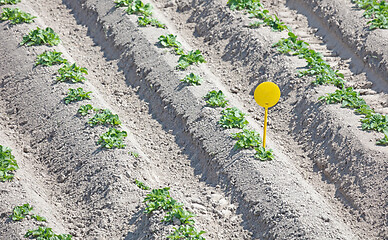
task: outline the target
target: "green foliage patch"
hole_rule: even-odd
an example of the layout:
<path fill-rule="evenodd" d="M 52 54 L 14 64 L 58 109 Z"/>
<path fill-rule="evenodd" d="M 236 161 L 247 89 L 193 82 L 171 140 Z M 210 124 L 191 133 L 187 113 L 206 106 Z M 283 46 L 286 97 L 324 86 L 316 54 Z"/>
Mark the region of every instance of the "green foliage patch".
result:
<path fill-rule="evenodd" d="M 233 139 L 237 139 L 237 141 L 234 148 L 237 149 L 247 149 L 261 145 L 262 141 L 261 142 L 260 134 L 253 130 L 250 130 L 245 128 L 243 131 L 238 133 L 232 134 Z"/>
<path fill-rule="evenodd" d="M 124 148 L 127 146 L 124 144 L 124 140 L 126 136 L 127 138 L 127 132 L 125 131 L 121 131 L 115 128 L 110 128 L 107 132 L 101 135 L 99 141 L 98 139 L 98 144 L 101 144 L 101 146 L 108 149 L 119 148 Z"/>
<path fill-rule="evenodd" d="M 142 16 L 138 18 L 138 25 L 144 27 L 149 25 L 155 27 L 165 29 L 166 27 L 166 25 L 162 23 L 158 20 L 156 18 L 152 18 L 147 16 Z"/>
<path fill-rule="evenodd" d="M 65 104 L 68 104 L 72 102 L 80 101 L 88 99 L 91 99 L 90 94 L 92 93 L 91 91 L 87 92 L 84 91 L 83 88 L 79 87 L 80 88 L 74 89 L 70 88 L 68 94 L 64 99 Z"/>
<path fill-rule="evenodd" d="M 0 17 L 0 20 L 3 21 L 9 20 L 11 24 L 30 23 L 34 21 L 32 20 L 36 18 L 36 17 L 31 15 L 31 14 L 24 12 L 17 8 L 2 8 L 3 11 Z"/>
<path fill-rule="evenodd" d="M 91 119 L 89 119 L 88 123 L 90 126 L 103 125 L 109 125 L 114 126 L 121 125 L 121 122 L 118 115 L 117 114 L 113 114 L 110 110 L 106 109 L 101 109 L 103 110 L 99 110 Z"/>
<path fill-rule="evenodd" d="M 342 107 L 353 108 L 359 108 L 362 106 L 366 105 L 366 104 L 365 100 L 360 97 L 358 92 L 354 91 L 355 90 L 351 87 L 347 87 L 349 88 L 337 89 L 334 93 L 330 93 L 325 96 L 322 96 L 317 99 L 321 100 L 325 100 L 327 104 L 340 103 L 342 104 Z"/>
<path fill-rule="evenodd" d="M 353 3 L 357 4 L 358 7 L 365 10 L 364 14 L 363 14 L 365 18 L 369 18 L 373 19 L 367 22 L 371 25 L 368 27 L 372 30 L 379 28 L 382 29 L 388 29 L 388 2 L 387 2 L 383 0 L 380 1 L 376 0 L 352 0 Z"/>
<path fill-rule="evenodd" d="M 12 220 L 15 221 L 19 221 L 25 218 L 33 209 L 34 208 L 27 203 L 26 204 L 22 204 L 24 205 L 14 207 L 13 212 L 11 216 Z"/>
<path fill-rule="evenodd" d="M 223 128 L 244 128 L 248 123 L 248 122 L 245 118 L 245 114 L 235 107 L 231 108 L 228 108 L 222 111 L 222 115 L 220 120 L 219 123 Z"/>
<path fill-rule="evenodd" d="M 179 59 L 177 68 L 183 70 L 184 70 L 188 67 L 193 64 L 204 63 L 206 63 L 206 61 L 203 56 L 200 50 L 193 50 L 189 52 L 187 53 L 189 54 L 182 54 Z"/>
<path fill-rule="evenodd" d="M 195 227 L 188 225 L 182 225 L 178 227 L 179 228 L 174 227 L 174 232 L 166 237 L 169 239 L 174 240 L 185 240 L 183 239 L 192 240 L 205 240 L 205 238 L 200 236 L 206 232 L 202 231 L 198 232 L 195 228 Z"/>
<path fill-rule="evenodd" d="M 148 190 L 151 188 L 147 186 L 143 183 L 144 182 L 138 181 L 136 178 L 135 183 L 137 186 L 138 187 L 143 190 Z"/>
<path fill-rule="evenodd" d="M 272 160 L 274 159 L 274 155 L 273 154 L 272 149 L 266 149 L 262 146 L 259 146 L 255 148 L 256 151 L 255 158 L 261 160 L 261 161 Z"/>
<path fill-rule="evenodd" d="M 81 116 L 85 116 L 89 114 L 91 110 L 92 111 L 95 110 L 92 106 L 91 104 L 87 104 L 85 105 L 81 105 L 78 110 L 78 112 Z"/>
<path fill-rule="evenodd" d="M 45 227 L 39 227 L 38 229 L 34 230 L 28 230 L 26 234 L 25 235 L 26 238 L 28 238 L 40 240 L 71 240 L 72 238 L 72 236 L 68 234 L 64 234 L 58 235 L 53 232 L 51 228 Z"/>
<path fill-rule="evenodd" d="M 191 73 L 187 75 L 182 79 L 180 81 L 188 84 L 195 85 L 201 85 L 201 84 L 203 80 L 200 76 L 193 73 Z"/>
<path fill-rule="evenodd" d="M 207 105 L 214 107 L 225 107 L 227 104 L 228 106 L 228 100 L 225 99 L 225 97 L 224 93 L 220 90 L 218 91 L 212 90 L 204 97 L 206 101 Z"/>
<path fill-rule="evenodd" d="M 21 2 L 21 0 L 0 0 L 0 5 L 12 4 L 16 4 Z"/>
<path fill-rule="evenodd" d="M 170 210 L 164 218 L 163 221 L 164 222 L 172 223 L 174 219 L 176 219 L 180 221 L 180 225 L 183 224 L 188 225 L 192 225 L 194 224 L 194 220 L 192 218 L 196 216 L 196 215 L 184 209 L 183 207 L 179 206 L 180 207 L 175 207 Z"/>
<path fill-rule="evenodd" d="M 63 82 L 68 81 L 73 83 L 82 82 L 86 80 L 86 78 L 82 75 L 84 74 L 88 74 L 88 70 L 85 68 L 77 66 L 75 62 L 71 65 L 67 63 L 64 66 L 59 69 L 58 68 L 58 73 L 61 75 L 57 77 L 57 81 Z"/>
<path fill-rule="evenodd" d="M 182 44 L 178 41 L 177 40 L 177 36 L 172 34 L 168 34 L 170 35 L 162 35 L 158 38 L 160 46 L 166 47 L 173 48 L 175 53 L 178 55 L 183 55 L 184 53 L 183 49 L 182 48 Z"/>
<path fill-rule="evenodd" d="M 164 210 L 168 210 L 181 206 L 183 206 L 175 200 L 171 198 L 169 191 L 170 187 L 165 187 L 167 188 L 157 189 L 153 189 L 145 198 L 143 202 L 147 203 L 146 204 L 145 213 L 149 214 L 156 210 L 162 209 Z"/>
<path fill-rule="evenodd" d="M 43 53 L 37 56 L 36 62 L 35 65 L 51 66 L 53 65 L 67 63 L 67 60 L 61 57 L 63 56 L 60 55 L 64 54 L 62 52 L 58 52 L 54 50 L 52 51 L 46 51 Z"/>
<path fill-rule="evenodd" d="M 8 181 L 12 180 L 14 176 L 11 172 L 15 171 L 19 168 L 14 156 L 13 156 L 11 152 L 12 151 L 10 148 L 0 145 L 0 181 Z"/>
<path fill-rule="evenodd" d="M 40 29 L 38 26 L 37 29 L 33 30 L 28 34 L 24 36 L 22 42 L 19 44 L 28 46 L 37 45 L 35 46 L 41 45 L 57 46 L 60 42 L 60 39 L 58 35 L 59 34 L 56 34 L 52 28 L 48 27 L 45 29 Z"/>

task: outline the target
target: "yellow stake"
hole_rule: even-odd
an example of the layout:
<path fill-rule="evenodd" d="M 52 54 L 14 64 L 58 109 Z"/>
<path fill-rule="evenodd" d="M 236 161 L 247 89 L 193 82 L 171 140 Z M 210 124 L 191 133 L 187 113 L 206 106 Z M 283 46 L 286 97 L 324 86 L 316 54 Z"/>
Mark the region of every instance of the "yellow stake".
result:
<path fill-rule="evenodd" d="M 268 108 L 272 107 L 273 106 L 279 101 L 280 97 L 280 90 L 278 86 L 274 83 L 270 82 L 262 82 L 256 89 L 254 93 L 254 98 L 258 105 L 259 105 L 265 108 L 264 130 L 263 137 L 263 146 L 265 149 L 266 137 L 267 120 L 268 114 Z"/>
<path fill-rule="evenodd" d="M 263 146 L 265 149 L 266 137 L 267 121 L 268 112 L 268 109 L 266 106 L 265 110 L 265 114 L 264 125 L 263 142 Z"/>

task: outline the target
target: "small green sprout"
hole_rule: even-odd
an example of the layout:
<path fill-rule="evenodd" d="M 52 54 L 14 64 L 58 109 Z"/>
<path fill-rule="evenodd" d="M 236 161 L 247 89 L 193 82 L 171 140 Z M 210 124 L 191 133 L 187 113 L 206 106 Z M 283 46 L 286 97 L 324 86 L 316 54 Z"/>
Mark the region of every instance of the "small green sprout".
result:
<path fill-rule="evenodd" d="M 12 180 L 14 176 L 11 172 L 15 171 L 19 168 L 14 156 L 12 155 L 12 151 L 10 148 L 0 145 L 0 181 L 8 181 Z"/>
<path fill-rule="evenodd" d="M 245 118 L 245 114 L 235 107 L 231 108 L 228 108 L 222 111 L 222 115 L 220 120 L 219 123 L 223 128 L 244 128 L 248 123 L 248 122 Z"/>
<path fill-rule="evenodd" d="M 119 148 L 125 148 L 126 146 L 124 143 L 124 138 L 127 137 L 127 132 L 125 131 L 121 131 L 115 128 L 110 128 L 107 132 L 101 135 L 99 141 L 98 139 L 98 144 L 99 144 L 103 145 L 101 146 L 108 149 Z"/>
<path fill-rule="evenodd" d="M 260 134 L 253 130 L 243 129 L 243 131 L 238 133 L 232 134 L 233 139 L 237 139 L 238 140 L 235 145 L 234 148 L 237 149 L 246 149 L 254 147 L 258 147 L 262 142 L 260 136 Z"/>
<path fill-rule="evenodd" d="M 80 88 L 74 89 L 70 88 L 68 94 L 64 99 L 65 104 L 68 104 L 72 102 L 80 101 L 88 99 L 91 99 L 90 95 L 91 91 L 87 92 L 84 91 L 83 88 L 79 87 Z"/>
<path fill-rule="evenodd" d="M 63 52 L 58 52 L 54 50 L 55 51 L 46 51 L 43 53 L 37 56 L 37 59 L 35 65 L 51 66 L 53 65 L 67 63 L 67 60 L 61 57 L 62 53 Z"/>
<path fill-rule="evenodd" d="M 38 26 L 37 29 L 33 30 L 27 35 L 24 36 L 22 42 L 19 44 L 22 45 L 30 46 L 34 45 L 38 46 L 39 45 L 44 45 L 55 46 L 59 44 L 60 40 L 58 34 L 56 34 L 52 28 L 48 27 L 45 29 L 40 29 Z"/>
<path fill-rule="evenodd" d="M 221 90 L 217 91 L 213 90 L 214 91 L 211 91 L 204 97 L 206 101 L 207 105 L 214 107 L 225 107 L 227 104 L 228 106 L 228 100 L 225 99 L 225 96 Z"/>
<path fill-rule="evenodd" d="M 273 154 L 272 149 L 267 150 L 263 147 L 261 146 L 259 146 L 255 148 L 256 151 L 255 158 L 261 160 L 261 161 L 272 160 L 274 159 L 274 155 Z"/>
<path fill-rule="evenodd" d="M 11 25 L 12 24 L 29 23 L 33 22 L 36 17 L 31 15 L 31 14 L 24 12 L 17 8 L 3 8 L 3 11 L 0 17 L 0 20 L 3 21 L 10 20 Z"/>
<path fill-rule="evenodd" d="M 146 186 L 143 182 L 136 180 L 135 179 L 135 183 L 137 186 L 138 187 L 143 190 L 150 190 L 150 187 Z"/>
<path fill-rule="evenodd" d="M 11 217 L 13 221 L 19 221 L 25 218 L 33 209 L 32 205 L 31 207 L 28 203 L 26 204 L 22 204 L 24 205 L 14 207 L 13 212 Z"/>
<path fill-rule="evenodd" d="M 195 85 L 201 85 L 201 84 L 203 80 L 200 76 L 193 73 L 191 73 L 187 75 L 182 79 L 180 81 L 188 84 Z"/>

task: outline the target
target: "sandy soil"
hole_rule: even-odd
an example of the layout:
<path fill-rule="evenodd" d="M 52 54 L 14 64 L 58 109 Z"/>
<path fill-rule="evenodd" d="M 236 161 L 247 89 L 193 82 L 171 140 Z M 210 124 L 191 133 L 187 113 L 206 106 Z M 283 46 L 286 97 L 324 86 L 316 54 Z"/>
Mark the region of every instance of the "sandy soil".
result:
<path fill-rule="evenodd" d="M 35 2 L 27 0 L 17 6 L 39 17 L 35 23 L 11 26 L 6 22 L 0 23 L 0 93 L 0 144 L 12 148 L 20 166 L 14 182 L 0 183 L 0 232 L 3 239 L 22 239 L 27 230 L 39 226 L 32 218 L 13 223 L 9 218 L 13 207 L 28 202 L 34 206 L 36 212 L 48 218 L 47 225 L 59 233 L 70 233 L 77 239 L 163 239 L 172 229 L 172 224 L 160 223 L 161 212 L 148 216 L 143 213 L 145 205 L 142 201 L 147 193 L 136 186 L 133 181 L 137 178 L 153 188 L 170 187 L 172 196 L 196 214 L 196 228 L 205 231 L 205 239 L 384 239 L 388 237 L 387 220 L 387 147 L 376 146 L 375 142 L 382 134 L 360 130 L 359 116 L 336 105 L 323 105 L 316 100 L 319 96 L 334 91 L 332 87 L 311 85 L 311 79 L 297 77 L 297 69 L 306 65 L 300 59 L 279 54 L 270 46 L 287 33 L 273 33 L 269 28 L 251 29 L 245 28 L 251 20 L 241 12 L 232 12 L 222 0 L 173 0 L 149 1 L 154 7 L 155 17 L 167 24 L 168 29 L 138 28 L 135 17 L 127 15 L 110 0 L 61 0 Z M 328 62 L 345 73 L 348 82 L 362 93 L 368 103 L 381 113 L 387 113 L 386 70 L 384 32 L 369 33 L 381 41 L 376 46 L 365 41 L 365 48 L 355 48 L 352 42 L 341 41 L 335 46 L 327 39 L 350 38 L 352 33 L 332 26 L 332 18 L 351 20 L 359 13 L 347 4 L 342 7 L 353 14 L 337 16 L 337 11 L 319 11 L 332 1 L 314 1 L 310 8 L 299 1 L 264 1 L 265 6 L 276 13 L 315 49 L 323 52 Z M 222 89 L 232 104 L 249 114 L 250 128 L 262 132 L 263 111 L 253 100 L 253 91 L 258 84 L 268 80 L 278 83 L 282 91 L 282 97 L 278 105 L 270 110 L 268 145 L 274 150 L 276 161 L 258 163 L 251 150 L 235 151 L 230 134 L 237 130 L 224 130 L 217 124 L 221 110 L 207 107 L 202 97 L 211 89 Z M 66 105 L 62 101 L 68 88 L 79 86 L 92 92 L 92 106 L 110 109 L 119 115 L 128 134 L 124 150 L 101 150 L 96 144 L 99 135 L 107 128 L 86 126 L 87 118 L 75 114 L 82 102 Z M 177 57 L 156 44 L 158 36 L 169 33 L 176 34 L 186 50 L 200 49 L 209 63 L 189 69 L 203 76 L 204 83 L 197 87 L 184 85 L 179 81 L 188 73 L 175 70 Z M 33 67 L 36 56 L 48 48 L 64 52 L 66 58 L 89 70 L 88 81 L 83 84 L 56 83 L 57 67 Z M 23 35 L 37 26 L 53 28 L 61 37 L 62 43 L 59 47 L 22 47 L 18 45 Z M 372 48 L 383 57 L 378 68 L 364 59 L 365 49 Z M 134 158 L 129 152 L 139 153 L 140 158 Z"/>

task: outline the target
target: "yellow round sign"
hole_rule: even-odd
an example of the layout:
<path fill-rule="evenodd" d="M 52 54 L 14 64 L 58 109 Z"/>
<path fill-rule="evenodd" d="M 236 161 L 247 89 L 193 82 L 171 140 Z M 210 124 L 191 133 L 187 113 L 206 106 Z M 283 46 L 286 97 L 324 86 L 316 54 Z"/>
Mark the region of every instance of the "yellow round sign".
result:
<path fill-rule="evenodd" d="M 271 82 L 262 82 L 256 89 L 254 93 L 254 98 L 258 105 L 263 106 L 261 107 L 268 108 L 274 106 L 279 101 L 280 97 L 280 90 L 278 86 L 275 83 Z"/>

